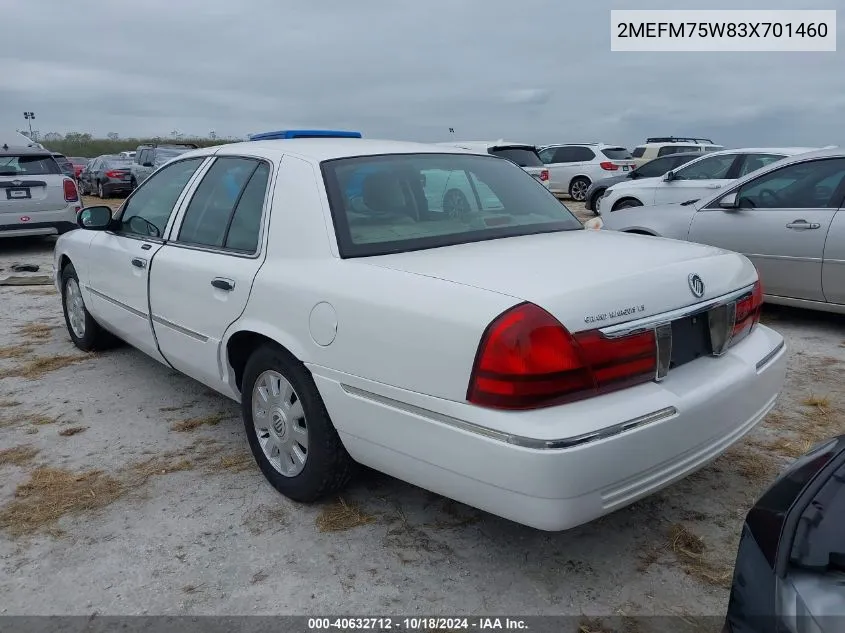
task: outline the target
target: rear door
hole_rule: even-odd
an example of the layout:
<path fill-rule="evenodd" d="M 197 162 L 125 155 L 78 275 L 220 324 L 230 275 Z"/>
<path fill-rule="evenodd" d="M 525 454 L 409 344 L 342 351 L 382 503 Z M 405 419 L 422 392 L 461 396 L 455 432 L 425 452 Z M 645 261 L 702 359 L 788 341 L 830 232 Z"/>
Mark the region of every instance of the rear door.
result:
<path fill-rule="evenodd" d="M 17 224 L 22 217 L 30 217 L 33 213 L 62 210 L 69 205 L 64 196 L 64 177 L 58 164 L 52 156 L 45 154 L 22 154 L 5 153 L 0 156 L 0 224 Z"/>
<path fill-rule="evenodd" d="M 696 213 L 690 228 L 689 239 L 743 253 L 750 258 L 759 271 L 765 294 L 816 301 L 826 301 L 822 284 L 826 237 L 842 200 L 845 183 L 845 157 L 794 163 L 767 173 L 747 182 L 737 190 L 739 209 L 722 209 L 715 203 Z M 833 290 L 840 275 L 834 271 L 827 281 Z M 842 253 L 832 246 L 830 251 L 831 259 L 837 259 Z"/>
<path fill-rule="evenodd" d="M 148 282 L 152 260 L 161 247 L 174 211 L 179 205 L 190 182 L 206 158 L 199 157 L 174 163 L 150 178 L 127 199 L 117 219 L 115 230 L 97 233 L 90 243 L 87 304 L 91 313 L 124 340 L 158 360 L 163 360 L 158 351 L 149 317 Z"/>
<path fill-rule="evenodd" d="M 687 164 L 673 171 L 674 179 L 670 181 L 659 180 L 654 183 L 653 196 L 649 195 L 648 203 L 655 204 L 679 203 L 695 199 L 708 198 L 717 194 L 717 190 L 732 182 L 733 178 L 731 174 L 734 164 L 741 158 L 739 154 L 732 153 L 706 157 Z"/>
<path fill-rule="evenodd" d="M 241 314 L 246 306 L 254 278 L 264 259 L 262 242 L 271 176 L 274 171 L 270 162 L 259 158 L 227 156 L 216 158 L 194 191 L 188 204 L 171 231 L 170 240 L 156 254 L 150 277 L 150 305 L 154 330 L 162 353 L 173 367 L 213 388 L 219 387 L 224 378 L 219 353 L 220 344 L 226 330 Z"/>

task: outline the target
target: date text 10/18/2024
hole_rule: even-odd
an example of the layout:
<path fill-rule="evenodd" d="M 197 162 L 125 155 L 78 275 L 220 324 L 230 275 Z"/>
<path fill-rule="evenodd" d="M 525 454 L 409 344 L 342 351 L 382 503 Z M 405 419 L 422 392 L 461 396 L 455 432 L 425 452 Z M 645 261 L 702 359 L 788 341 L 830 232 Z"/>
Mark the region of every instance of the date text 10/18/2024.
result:
<path fill-rule="evenodd" d="M 441 630 L 445 631 L 468 630 L 525 630 L 529 627 L 524 620 L 519 618 L 497 617 L 475 617 L 471 618 L 461 617 L 450 618 L 444 617 L 406 617 L 402 618 L 386 617 L 331 617 L 321 618 L 309 618 L 307 626 L 309 631 L 351 631 L 355 630 L 374 631 L 434 631 Z"/>

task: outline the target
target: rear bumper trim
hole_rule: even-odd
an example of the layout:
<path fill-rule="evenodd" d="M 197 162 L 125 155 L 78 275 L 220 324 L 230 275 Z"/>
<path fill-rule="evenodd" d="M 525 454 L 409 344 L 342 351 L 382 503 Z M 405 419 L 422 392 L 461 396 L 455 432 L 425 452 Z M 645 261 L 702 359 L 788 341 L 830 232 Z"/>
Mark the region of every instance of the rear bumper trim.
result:
<path fill-rule="evenodd" d="M 539 439 L 509 434 L 403 402 L 342 383 L 341 388 L 349 395 L 378 403 L 382 405 L 444 424 L 475 434 L 506 443 L 527 448 L 543 450 L 567 449 L 610 437 L 675 416 L 678 412 L 674 406 L 666 407 L 648 414 L 636 417 L 612 426 L 575 437 L 549 440 Z"/>

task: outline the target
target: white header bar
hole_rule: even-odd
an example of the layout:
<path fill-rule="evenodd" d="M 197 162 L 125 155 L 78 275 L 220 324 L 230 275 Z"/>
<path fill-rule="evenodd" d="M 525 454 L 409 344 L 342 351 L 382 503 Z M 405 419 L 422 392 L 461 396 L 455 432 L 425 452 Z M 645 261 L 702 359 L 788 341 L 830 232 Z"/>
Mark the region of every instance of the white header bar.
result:
<path fill-rule="evenodd" d="M 813 52 L 836 51 L 836 10 L 611 10 L 611 51 L 664 52 L 695 51 L 714 52 L 780 52 Z"/>

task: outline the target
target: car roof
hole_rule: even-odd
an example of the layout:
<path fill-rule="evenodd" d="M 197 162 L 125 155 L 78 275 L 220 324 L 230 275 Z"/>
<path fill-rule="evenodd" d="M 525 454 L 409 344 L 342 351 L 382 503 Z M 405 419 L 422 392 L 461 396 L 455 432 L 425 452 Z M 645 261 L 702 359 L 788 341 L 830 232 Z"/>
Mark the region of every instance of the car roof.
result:
<path fill-rule="evenodd" d="M 493 148 L 505 148 L 512 147 L 538 149 L 533 143 L 513 142 L 502 140 L 497 141 L 468 141 L 446 142 L 438 143 L 435 145 L 446 147 L 453 147 L 478 151 L 485 152 Z"/>
<path fill-rule="evenodd" d="M 782 154 L 785 156 L 790 156 L 814 151 L 820 148 L 808 147 L 752 147 L 748 148 L 744 148 L 726 149 L 702 154 L 702 157 L 716 156 L 729 154 L 772 153 Z"/>
<path fill-rule="evenodd" d="M 180 156 L 180 158 L 218 154 L 231 154 L 258 155 L 269 158 L 277 158 L 283 155 L 293 155 L 314 162 L 350 157 L 392 154 L 445 153 L 471 153 L 486 154 L 486 149 L 466 149 L 449 144 L 439 144 L 386 140 L 346 138 L 304 138 L 294 139 L 247 141 L 194 150 Z"/>
<path fill-rule="evenodd" d="M 0 156 L 34 156 L 53 157 L 53 154 L 49 151 L 42 148 L 26 146 L 12 146 L 4 144 L 5 145 L 0 146 Z"/>
<path fill-rule="evenodd" d="M 612 148 L 627 149 L 623 144 L 609 144 L 602 142 L 587 142 L 585 143 L 558 143 L 543 145 L 541 149 L 556 147 L 579 146 L 596 147 L 601 150 L 601 149 Z"/>

